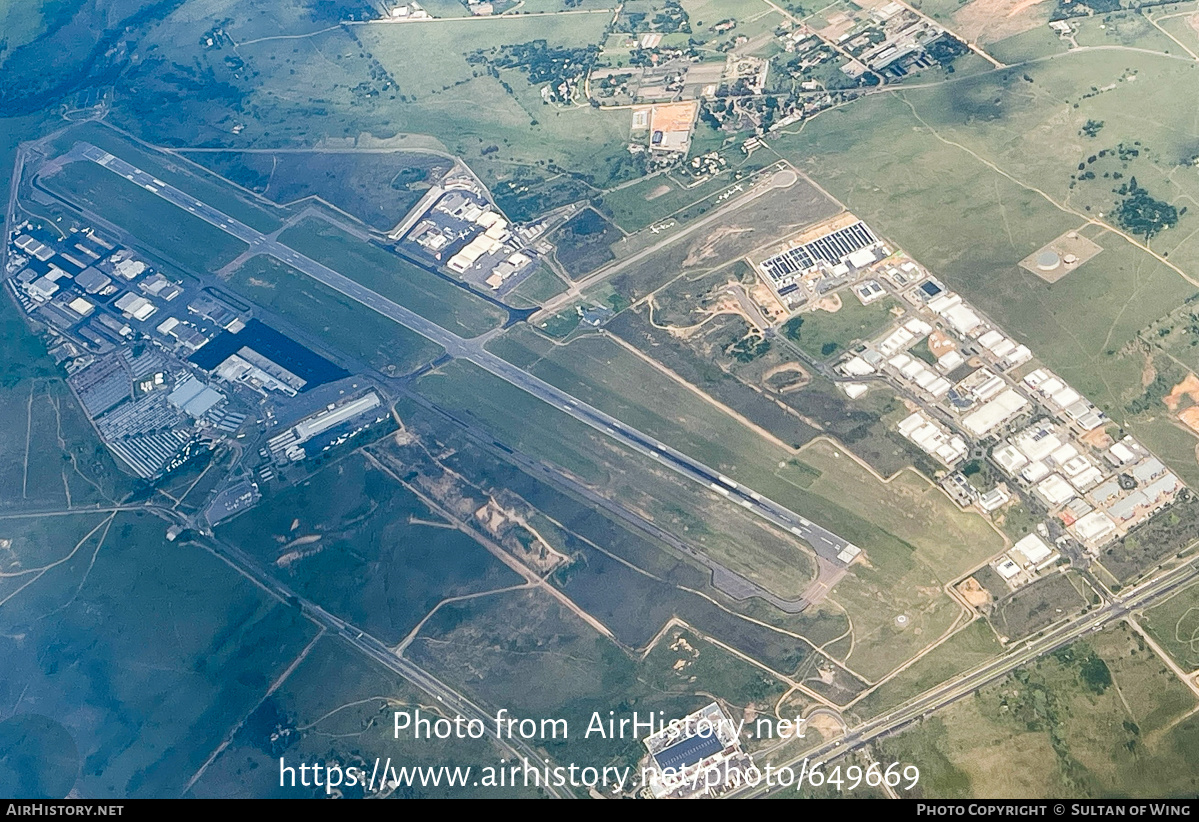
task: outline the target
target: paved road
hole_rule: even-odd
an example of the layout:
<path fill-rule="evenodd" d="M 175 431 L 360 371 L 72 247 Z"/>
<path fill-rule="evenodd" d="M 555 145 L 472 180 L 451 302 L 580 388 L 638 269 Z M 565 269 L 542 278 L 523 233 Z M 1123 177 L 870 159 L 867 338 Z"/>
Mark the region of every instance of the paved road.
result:
<path fill-rule="evenodd" d="M 1168 597 L 1182 587 L 1199 578 L 1199 560 L 1193 560 L 1144 583 L 1115 598 L 1109 604 L 1049 630 L 1044 636 L 970 672 L 934 688 L 890 713 L 851 729 L 842 739 L 830 741 L 787 762 L 774 763 L 776 768 L 786 766 L 796 767 L 804 760 L 825 763 L 892 733 L 977 690 L 1006 676 L 1013 670 L 1075 641 L 1090 632 L 1099 630 L 1130 613 L 1149 606 Z M 748 798 L 772 792 L 764 786 L 735 792 L 731 797 Z"/>
<path fill-rule="evenodd" d="M 216 209 L 95 146 L 79 142 L 69 156 L 90 160 L 140 185 L 168 201 L 247 243 L 252 251 L 269 254 L 331 288 L 441 345 L 452 356 L 465 359 L 640 453 L 737 502 L 760 517 L 804 540 L 822 557 L 840 568 L 847 563 L 838 558 L 847 547 L 857 552 L 848 541 L 779 504 L 747 488 L 699 462 L 578 399 L 485 350 L 480 342 L 467 340 L 333 270 L 235 220 Z"/>

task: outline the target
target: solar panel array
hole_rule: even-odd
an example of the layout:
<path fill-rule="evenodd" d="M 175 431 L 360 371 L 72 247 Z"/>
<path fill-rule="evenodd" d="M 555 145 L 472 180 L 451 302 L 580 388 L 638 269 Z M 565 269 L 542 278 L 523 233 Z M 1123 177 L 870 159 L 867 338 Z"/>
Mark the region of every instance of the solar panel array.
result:
<path fill-rule="evenodd" d="M 858 222 L 771 257 L 762 263 L 762 269 L 776 283 L 788 276 L 804 271 L 821 261 L 834 266 L 851 253 L 874 244 L 879 241 L 863 222 Z"/>

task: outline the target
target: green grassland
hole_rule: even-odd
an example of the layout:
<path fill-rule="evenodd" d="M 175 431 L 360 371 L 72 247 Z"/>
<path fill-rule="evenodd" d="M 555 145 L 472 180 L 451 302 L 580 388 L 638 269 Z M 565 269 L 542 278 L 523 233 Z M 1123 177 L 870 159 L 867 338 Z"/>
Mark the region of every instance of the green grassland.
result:
<path fill-rule="evenodd" d="M 656 222 L 665 221 L 697 203 L 714 198 L 734 186 L 734 173 L 750 174 L 765 166 L 774 158 L 758 152 L 755 157 L 742 157 L 734 153 L 725 153 L 731 164 L 730 169 L 698 185 L 681 183 L 670 173 L 652 175 L 632 183 L 603 193 L 599 204 L 620 227 L 629 232 L 638 231 Z"/>
<path fill-rule="evenodd" d="M 303 254 L 455 333 L 471 337 L 498 326 L 504 320 L 504 311 L 481 298 L 384 250 L 356 238 L 320 219 L 308 218 L 280 234 L 280 241 Z"/>
<path fill-rule="evenodd" d="M 247 299 L 278 314 L 337 350 L 357 359 L 386 374 L 397 375 L 408 373 L 432 361 L 444 352 L 440 347 L 398 323 L 325 286 L 272 257 L 261 255 L 248 260 L 231 274 L 228 283 L 233 290 Z"/>
<path fill-rule="evenodd" d="M 47 29 L 47 19 L 60 4 L 46 4 L 44 9 L 32 4 L 24 3 L 17 0 L 3 0 L 0 4 L 0 30 L 4 31 L 5 46 L 0 50 L 0 65 L 10 51 L 37 39 Z M 65 3 L 61 6 L 70 6 Z"/>
<path fill-rule="evenodd" d="M 31 334 L 17 307 L 7 300 L 0 303 L 0 354 L 6 367 L 0 381 L 0 418 L 6 422 L 9 433 L 0 443 L 0 507 L 7 509 L 43 509 L 58 506 L 110 503 L 122 499 L 139 484 L 119 470 L 105 447 L 101 444 L 65 382 L 60 377 L 41 340 Z"/>
<path fill-rule="evenodd" d="M 786 503 L 818 496 L 835 508 L 849 499 L 884 499 L 854 516 L 820 520 L 841 534 L 841 527 L 853 528 L 852 520 L 866 519 L 903 540 L 927 545 L 927 560 L 944 582 L 1002 548 L 1002 540 L 979 517 L 958 511 L 941 492 L 926 481 L 907 473 L 885 486 L 847 457 L 834 457 L 831 447 L 821 443 L 800 453 L 800 468 L 775 467 L 794 459 L 790 450 L 771 442 L 719 409 L 704 402 L 633 355 L 601 337 L 581 337 L 566 346 L 552 345 L 525 331 L 507 334 L 491 346 L 495 351 L 559 387 L 731 476 Z M 895 545 L 899 554 L 909 551 Z M 953 539 L 946 540 L 946 526 Z M 801 502 L 795 510 L 806 510 Z"/>
<path fill-rule="evenodd" d="M 852 645 L 838 658 L 844 665 L 871 683 L 890 673 L 951 631 L 961 616 L 961 608 L 937 587 L 935 579 L 926 567 L 912 562 L 893 563 L 879 568 L 855 566 L 853 572 L 838 582 L 824 607 L 830 609 L 838 608 L 848 614 L 853 624 Z M 895 620 L 901 615 L 907 616 L 907 623 L 901 626 Z M 847 647 L 843 643 L 836 650 Z"/>
<path fill-rule="evenodd" d="M 1142 623 L 1145 628 L 1185 671 L 1199 669 L 1199 587 L 1193 585 L 1178 592 L 1162 603 L 1147 611 Z"/>
<path fill-rule="evenodd" d="M 508 304 L 518 307 L 528 307 L 539 306 L 567 289 L 567 285 L 545 265 L 541 265 L 527 278 L 518 285 L 505 299 Z"/>
<path fill-rule="evenodd" d="M 523 392 L 467 364 L 455 362 L 418 380 L 419 391 L 456 415 L 469 416 L 508 445 L 517 447 L 523 452 L 558 464 L 669 532 L 686 540 L 695 549 L 785 599 L 797 598 L 815 575 L 814 563 L 805 545 L 766 525 L 736 505 L 661 466 L 614 443 L 605 436 Z"/>
<path fill-rule="evenodd" d="M 992 631 L 983 620 L 975 620 L 914 663 L 888 680 L 854 705 L 852 709 L 855 714 L 864 719 L 879 715 L 894 708 L 925 691 L 1000 654 L 1003 649 Z"/>
<path fill-rule="evenodd" d="M 972 0 L 921 0 L 920 4 L 914 7 L 919 9 L 922 13 L 939 22 L 952 28 L 952 22 L 953 14 Z"/>
<path fill-rule="evenodd" d="M 788 450 L 765 439 L 718 408 L 706 402 L 619 345 L 603 337 L 582 336 L 565 345 L 555 345 L 527 329 L 515 328 L 490 345 L 491 350 L 573 395 L 674 446 L 721 471 L 736 470 L 739 464 L 772 465 L 790 456 Z"/>
<path fill-rule="evenodd" d="M 572 558 L 573 562 L 550 577 L 556 586 L 611 630 L 621 644 L 630 649 L 643 649 L 670 618 L 677 617 L 778 671 L 793 671 L 815 644 L 828 642 L 845 633 L 848 624 L 840 613 L 811 612 L 790 616 L 755 598 L 733 603 L 711 586 L 710 572 L 695 559 L 683 555 L 587 499 L 580 498 L 554 478 L 510 464 L 504 447 L 491 446 L 493 436 L 506 443 L 511 442 L 485 419 L 472 419 L 459 408 L 461 394 L 451 394 L 449 400 L 438 403 L 463 424 L 484 426 L 487 430 L 466 432 L 442 416 L 403 399 L 396 406 L 407 430 L 419 436 L 424 447 L 441 454 L 445 468 L 468 480 L 485 494 L 516 494 L 539 512 L 538 529 L 556 549 Z M 713 504 L 697 487 L 681 503 L 666 511 L 667 525 L 686 513 L 690 522 L 700 518 L 704 526 L 698 537 L 708 542 L 718 536 L 745 544 L 758 539 L 763 532 L 760 526 L 741 526 L 737 517 L 745 512 L 720 498 Z M 538 416 L 536 401 L 514 394 L 505 406 L 510 417 L 530 421 L 543 434 L 534 443 L 566 439 L 567 417 Z M 597 447 L 614 474 L 630 472 L 646 462 L 602 439 L 593 443 L 582 435 L 570 439 Z M 493 390 L 484 373 L 479 379 L 467 374 L 470 390 L 490 394 Z M 655 474 L 643 481 L 654 496 L 670 497 L 670 487 L 658 492 Z M 799 569 L 793 559 L 786 578 L 768 580 L 773 588 L 789 580 Z M 621 481 L 636 488 L 643 475 L 635 472 Z M 757 552 L 780 540 L 776 536 L 746 550 Z M 527 451 L 528 456 L 553 461 L 535 447 Z M 794 558 L 794 545 L 783 543 L 784 552 Z"/>
<path fill-rule="evenodd" d="M 915 556 L 928 567 L 944 585 L 984 559 L 1003 549 L 1003 540 L 981 516 L 958 509 L 932 482 L 911 472 L 903 472 L 884 484 L 826 440 L 818 440 L 802 450 L 800 460 L 820 475 L 805 487 L 831 501 L 856 499 L 869 500 L 868 517 L 886 531 L 918 547 Z"/>
<path fill-rule="evenodd" d="M 305 482 L 270 496 L 249 515 L 236 518 L 218 528 L 218 535 L 250 553 L 301 594 L 389 643 L 396 643 L 444 598 L 518 584 L 520 578 L 470 537 L 432 511 L 412 493 L 358 454 L 329 465 Z"/>
<path fill-rule="evenodd" d="M 633 766 L 645 753 L 645 747 L 636 739 L 582 738 L 593 711 L 606 719 L 611 709 L 622 713 L 664 711 L 667 718 L 682 716 L 712 701 L 713 696 L 728 699 L 737 707 L 769 698 L 778 687 L 768 681 L 758 682 L 758 670 L 708 644 L 692 644 L 700 650 L 698 659 L 686 653 L 696 669 L 679 677 L 666 666 L 679 660 L 666 649 L 656 649 L 642 666 L 541 591 L 521 591 L 458 603 L 443 609 L 428 622 L 408 651 L 412 659 L 490 710 L 505 706 L 514 716 L 565 718 L 571 737 L 543 744 L 555 760 L 594 766 L 611 764 Z"/>
<path fill-rule="evenodd" d="M 140 247 L 191 272 L 213 271 L 231 261 L 247 248 L 247 244 L 111 171 L 87 160 L 69 164 L 52 176 L 41 179 L 46 187 L 68 200 L 96 214 L 132 235 Z"/>
<path fill-rule="evenodd" d="M 78 553 L 89 555 L 101 541 L 108 524 L 109 516 L 99 513 L 80 513 L 72 516 L 56 517 L 40 517 L 35 514 L 11 517 L 0 522 L 0 586 L 0 600 L 7 602 L 20 590 L 36 582 L 43 575 L 59 565 L 71 562 Z"/>
<path fill-rule="evenodd" d="M 485 428 L 510 447 L 550 460 L 591 484 L 605 485 L 611 480 L 592 453 L 600 448 L 602 434 L 531 397 L 525 392 L 466 361 L 456 360 L 421 377 L 417 383 L 419 391 L 439 406 Z M 545 436 L 546 429 L 556 431 L 558 436 Z"/>
<path fill-rule="evenodd" d="M 318 198 L 380 231 L 391 229 L 431 186 L 455 165 L 455 160 L 431 151 L 373 151 L 364 151 L 190 152 L 186 155 L 232 181 L 276 203 L 297 205 L 310 198 Z"/>
<path fill-rule="evenodd" d="M 23 590 L 8 593 L 0 613 L 0 642 L 5 658 L 4 699 L 19 715 L 47 717 L 47 733 L 62 741 L 45 763 L 70 762 L 68 787 L 87 797 L 177 796 L 225 735 L 247 715 L 317 631 L 298 611 L 269 597 L 220 560 L 193 544 L 165 542 L 166 522 L 147 514 L 119 513 L 67 560 L 38 575 Z M 85 515 L 82 522 L 71 516 L 46 519 L 60 548 L 72 545 L 93 517 Z M 13 793 L 12 785 L 0 785 L 4 793 Z M 19 763 L 20 750 L 8 752 Z"/>
<path fill-rule="evenodd" d="M 412 25 L 376 24 L 332 31 L 301 40 L 267 41 L 239 48 L 239 55 L 262 74 L 251 94 L 258 120 L 247 129 L 310 141 L 309 122 L 288 125 L 288 115 L 296 109 L 319 107 L 333 116 L 324 124 L 330 137 L 357 136 L 365 132 L 384 137 L 411 131 L 439 138 L 453 154 L 468 160 L 493 181 L 510 178 L 518 166 L 553 163 L 602 184 L 625 176 L 634 168 L 624 148 L 630 125 L 628 112 L 599 112 L 586 107 L 562 108 L 543 104 L 539 86 L 532 86 L 519 70 L 501 70 L 499 79 L 466 59 L 471 53 L 503 44 L 521 44 L 542 38 L 555 47 L 579 48 L 598 43 L 612 15 L 605 13 L 552 16 L 513 16 Z M 394 78 L 398 88 L 381 88 L 369 96 L 354 89 L 371 76 L 374 64 Z M 494 144 L 501 150 L 483 156 L 480 150 Z M 414 64 L 423 67 L 419 73 L 409 70 Z"/>
<path fill-rule="evenodd" d="M 532 349 L 514 345 L 520 337 L 506 336 L 496 350 L 543 378 L 688 453 L 829 528 L 866 549 L 871 565 L 858 567 L 834 590 L 833 599 L 848 610 L 856 632 L 852 665 L 868 678 L 883 675 L 929 644 L 951 626 L 958 610 L 939 587 L 981 560 L 1002 550 L 1003 540 L 978 516 L 958 511 L 939 489 L 910 472 L 884 484 L 835 447 L 822 443 L 795 456 L 692 397 L 619 348 L 599 338 L 581 338 L 567 346 L 543 345 L 527 332 L 521 336 L 537 346 L 544 359 L 537 359 Z M 570 435 L 555 437 L 549 447 L 528 433 L 528 412 L 519 421 L 509 418 L 501 430 L 509 437 L 520 437 L 521 448 L 546 457 L 547 448 L 562 450 L 562 440 L 575 441 Z M 897 615 L 906 613 L 911 621 L 904 629 L 893 624 Z M 872 500 L 870 505 L 851 504 L 851 500 Z M 472 387 L 474 395 L 494 396 L 493 392 L 479 392 Z M 543 431 L 544 421 L 533 427 Z"/>
<path fill-rule="evenodd" d="M 865 306 L 847 292 L 843 292 L 841 308 L 833 313 L 820 309 L 800 314 L 788 321 L 783 328 L 784 333 L 814 360 L 824 360 L 847 351 L 856 341 L 867 340 L 882 332 L 894 318 L 890 310 L 898 305 L 895 300 L 887 299 Z"/>
<path fill-rule="evenodd" d="M 69 150 L 76 141 L 88 142 L 191 195 L 231 217 L 263 233 L 269 233 L 280 228 L 288 215 L 286 211 L 231 186 L 230 181 L 177 154 L 152 149 L 114 128 L 99 122 L 85 122 L 72 127 L 54 139 L 53 144 L 59 151 Z"/>
<path fill-rule="evenodd" d="M 694 694 L 698 692 L 710 694 L 736 709 L 753 707 L 759 711 L 771 711 L 788 688 L 782 681 L 699 636 L 693 630 L 677 627 L 665 632 L 641 663 L 643 680 L 652 688 L 662 693 Z"/>
<path fill-rule="evenodd" d="M 928 89 L 912 89 L 874 97 L 817 118 L 774 144 L 884 235 L 893 240 L 979 306 L 1116 419 L 1125 418 L 1125 405 L 1140 395 L 1144 361 L 1134 342 L 1137 332 L 1196 292 L 1195 286 L 1124 239 L 1086 221 L 1112 206 L 1112 179 L 1087 182 L 1106 185 L 1085 196 L 1070 178 L 1095 150 L 1138 141 L 1152 150 L 1134 160 L 1128 171 L 1156 197 L 1181 204 L 1199 180 L 1178 162 L 1192 155 L 1189 121 L 1169 100 L 1199 80 L 1194 68 L 1164 56 L 1127 52 L 1118 62 L 1082 51 L 1063 58 L 961 80 Z M 1076 228 L 1104 248 L 1100 255 L 1052 285 L 1015 266 L 1020 259 L 1063 233 Z M 1190 213 L 1178 225 L 1154 238 L 1151 244 L 1185 269 L 1192 268 Z M 1080 133 L 1088 119 L 1106 123 L 1094 140 Z M 1114 84 L 1108 92 L 1090 90 Z M 1180 464 L 1179 455 L 1162 455 Z"/>
<path fill-rule="evenodd" d="M 1002 539 L 978 516 L 959 511 L 930 481 L 906 471 L 884 484 L 834 446 L 818 440 L 802 451 L 799 459 L 778 474 L 793 485 L 791 494 L 772 496 L 866 549 L 867 562 L 854 565 L 849 575 L 836 585 L 829 599 L 847 611 L 853 624 L 853 641 L 842 660 L 865 678 L 878 679 L 930 644 L 950 628 L 961 611 L 943 591 L 941 586 L 1003 547 Z M 907 625 L 899 626 L 895 621 L 900 614 L 908 617 Z M 848 504 L 852 500 L 869 500 L 866 504 Z"/>
<path fill-rule="evenodd" d="M 328 636 L 321 638 L 276 691 L 262 701 L 188 793 L 188 798 L 301 798 L 330 796 L 328 789 L 311 787 L 280 785 L 279 759 L 282 755 L 290 763 L 328 762 L 365 769 L 368 780 L 376 757 L 401 765 L 494 766 L 504 754 L 488 737 L 477 741 L 463 740 L 414 739 L 408 734 L 394 735 L 394 711 L 417 711 L 434 721 L 445 712 L 397 675 L 349 648 L 342 640 Z M 417 784 L 378 794 L 395 798 L 536 797 L 536 789 L 528 789 L 427 786 Z M 331 794 L 351 798 L 363 797 L 362 785 L 335 789 Z"/>
<path fill-rule="evenodd" d="M 915 797 L 937 798 L 1142 797 L 1159 798 L 1194 794 L 1199 780 L 1190 764 L 1199 738 L 1199 719 L 1187 715 L 1194 706 L 1194 697 L 1128 627 L 1122 625 L 1068 647 L 1014 672 L 1008 678 L 948 707 L 913 728 L 875 746 L 881 760 L 917 763 L 922 773 Z"/>

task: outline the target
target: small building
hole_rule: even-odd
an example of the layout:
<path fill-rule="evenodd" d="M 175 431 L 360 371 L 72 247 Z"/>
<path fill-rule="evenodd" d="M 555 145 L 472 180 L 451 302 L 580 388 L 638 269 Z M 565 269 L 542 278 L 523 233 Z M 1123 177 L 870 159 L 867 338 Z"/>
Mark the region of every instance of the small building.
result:
<path fill-rule="evenodd" d="M 1037 566 L 1051 557 L 1053 552 L 1037 534 L 1031 533 L 1014 543 L 1013 553 L 1017 553 L 1024 558 L 1029 566 Z"/>
<path fill-rule="evenodd" d="M 1020 573 L 1020 566 L 1009 557 L 1005 555 L 1001 561 L 996 564 L 995 569 L 1004 580 L 1010 580 Z"/>
<path fill-rule="evenodd" d="M 125 316 L 144 321 L 154 314 L 157 310 L 156 306 L 148 300 L 131 292 L 127 293 L 114 302 L 114 307 L 120 310 Z"/>
<path fill-rule="evenodd" d="M 78 297 L 67 303 L 70 309 L 81 317 L 85 317 L 92 313 L 95 308 L 94 304 L 82 297 Z"/>

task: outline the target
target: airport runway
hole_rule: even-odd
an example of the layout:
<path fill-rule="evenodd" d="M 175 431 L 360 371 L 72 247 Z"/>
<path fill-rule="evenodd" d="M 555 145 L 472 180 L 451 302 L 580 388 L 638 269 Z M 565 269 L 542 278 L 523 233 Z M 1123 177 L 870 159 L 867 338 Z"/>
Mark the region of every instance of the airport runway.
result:
<path fill-rule="evenodd" d="M 340 293 L 438 343 L 453 357 L 465 359 L 642 454 L 736 502 L 767 521 L 786 530 L 803 540 L 819 555 L 840 568 L 848 564 L 839 556 L 849 547 L 854 554 L 856 550 L 848 541 L 701 463 L 580 400 L 485 350 L 481 344 L 467 340 L 327 267 L 233 219 L 214 208 L 93 145 L 80 143 L 69 154 L 97 163 L 248 244 L 250 249 L 276 258 Z"/>

